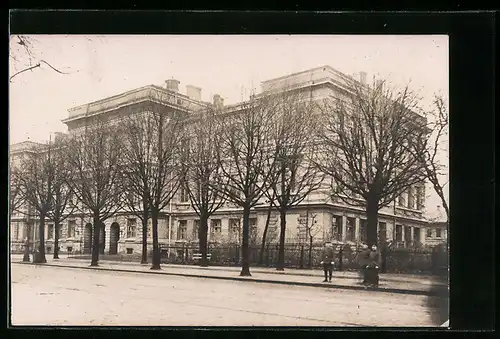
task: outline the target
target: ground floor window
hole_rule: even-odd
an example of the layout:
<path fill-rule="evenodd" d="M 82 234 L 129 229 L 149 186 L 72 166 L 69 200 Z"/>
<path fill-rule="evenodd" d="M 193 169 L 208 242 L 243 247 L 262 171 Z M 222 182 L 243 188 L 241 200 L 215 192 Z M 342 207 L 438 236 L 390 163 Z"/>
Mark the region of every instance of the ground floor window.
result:
<path fill-rule="evenodd" d="M 136 237 L 137 225 L 137 220 L 133 218 L 127 220 L 127 238 L 134 238 Z"/>
<path fill-rule="evenodd" d="M 354 241 L 355 239 L 355 218 L 349 217 L 347 217 L 346 222 L 346 241 Z"/>
<path fill-rule="evenodd" d="M 187 227 L 187 220 L 179 220 L 178 230 L 177 235 L 177 240 L 182 240 L 186 239 Z"/>
<path fill-rule="evenodd" d="M 67 233 L 67 237 L 70 238 L 74 237 L 75 236 L 76 224 L 76 220 L 69 220 L 68 222 Z"/>
<path fill-rule="evenodd" d="M 402 225 L 396 225 L 396 241 L 400 242 L 403 241 L 403 230 Z"/>
<path fill-rule="evenodd" d="M 387 238 L 387 226 L 385 222 L 379 222 L 378 226 L 378 236 L 379 242 L 383 243 L 386 242 Z"/>
<path fill-rule="evenodd" d="M 49 224 L 47 230 L 47 239 L 53 239 L 54 231 L 54 226 L 53 224 Z"/>
<path fill-rule="evenodd" d="M 426 234 L 427 238 L 431 238 L 432 236 L 432 229 L 430 228 L 428 228 Z"/>
<path fill-rule="evenodd" d="M 193 229 L 192 236 L 193 234 L 193 239 L 198 239 L 198 237 L 200 226 L 200 220 L 194 220 L 193 223 Z"/>
<path fill-rule="evenodd" d="M 343 234 L 342 233 L 342 217 L 340 216 L 333 215 L 332 218 L 332 239 L 334 240 L 341 241 L 342 239 Z"/>
<path fill-rule="evenodd" d="M 362 243 L 366 243 L 367 239 L 367 220 L 361 219 L 360 222 L 360 242 Z"/>

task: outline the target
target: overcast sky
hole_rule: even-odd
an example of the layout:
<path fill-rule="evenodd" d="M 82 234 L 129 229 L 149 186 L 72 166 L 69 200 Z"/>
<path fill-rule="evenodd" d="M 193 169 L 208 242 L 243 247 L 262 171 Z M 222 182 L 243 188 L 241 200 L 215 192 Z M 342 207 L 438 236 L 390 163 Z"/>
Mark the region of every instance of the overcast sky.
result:
<path fill-rule="evenodd" d="M 264 35 L 229 36 L 225 35 L 181 36 L 116 36 L 33 36 L 36 40 L 35 59 L 45 60 L 57 68 L 70 74 L 62 75 L 45 66 L 16 76 L 10 85 L 10 144 L 27 140 L 39 141 L 48 140 L 50 132 L 67 131 L 61 120 L 67 117 L 69 108 L 149 84 L 163 85 L 166 79 L 174 78 L 180 81 L 180 92 L 185 93 L 185 85 L 194 85 L 202 88 L 202 100 L 211 101 L 214 94 L 221 94 L 227 103 L 234 103 L 248 97 L 251 88 L 259 89 L 262 81 L 311 68 L 328 65 L 346 74 L 367 71 L 369 81 L 374 76 L 382 78 L 397 86 L 408 84 L 428 102 L 432 99 L 433 93 L 441 93 L 448 99 L 448 36 L 346 36 Z M 28 60 L 16 44 L 10 44 L 16 48 L 13 53 L 22 59 L 19 63 L 11 63 L 11 74 L 23 68 L 22 63 Z M 428 207 L 439 205 L 439 200 L 434 197 L 428 199 Z"/>

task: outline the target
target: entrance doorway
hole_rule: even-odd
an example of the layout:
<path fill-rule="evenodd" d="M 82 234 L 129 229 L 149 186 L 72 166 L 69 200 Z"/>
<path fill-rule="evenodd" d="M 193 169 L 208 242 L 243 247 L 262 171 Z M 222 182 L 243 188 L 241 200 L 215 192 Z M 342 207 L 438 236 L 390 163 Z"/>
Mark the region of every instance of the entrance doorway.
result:
<path fill-rule="evenodd" d="M 118 252 L 118 243 L 120 236 L 120 227 L 118 223 L 115 222 L 111 225 L 110 230 L 110 242 L 109 253 L 110 255 L 119 253 Z"/>

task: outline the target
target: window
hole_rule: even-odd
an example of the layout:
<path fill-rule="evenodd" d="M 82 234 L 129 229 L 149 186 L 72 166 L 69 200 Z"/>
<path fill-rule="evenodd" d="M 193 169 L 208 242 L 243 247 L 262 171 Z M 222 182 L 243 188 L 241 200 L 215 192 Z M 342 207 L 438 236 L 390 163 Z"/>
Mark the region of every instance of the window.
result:
<path fill-rule="evenodd" d="M 221 232 L 221 220 L 219 219 L 212 219 L 211 222 L 211 233 L 214 234 L 220 234 Z"/>
<path fill-rule="evenodd" d="M 68 223 L 68 227 L 67 231 L 68 235 L 68 238 L 74 237 L 75 235 L 76 224 L 76 220 L 69 220 Z"/>
<path fill-rule="evenodd" d="M 396 225 L 396 241 L 400 242 L 403 241 L 402 232 L 403 228 L 402 230 L 402 225 Z"/>
<path fill-rule="evenodd" d="M 198 239 L 198 235 L 200 226 L 200 220 L 194 220 L 193 223 L 193 239 Z"/>
<path fill-rule="evenodd" d="M 361 219 L 360 222 L 360 228 L 359 233 L 360 231 L 359 237 L 360 235 L 360 240 L 362 243 L 366 243 L 367 236 L 366 231 L 367 233 L 367 220 Z"/>
<path fill-rule="evenodd" d="M 19 223 L 16 223 L 13 228 L 13 238 L 14 240 L 18 240 L 19 238 Z"/>
<path fill-rule="evenodd" d="M 378 238 L 379 242 L 383 243 L 386 242 L 387 238 L 387 226 L 385 222 L 379 222 L 378 227 Z"/>
<path fill-rule="evenodd" d="M 127 224 L 127 238 L 135 238 L 136 236 L 137 224 L 137 220 L 135 219 L 128 219 Z"/>
<path fill-rule="evenodd" d="M 410 209 L 414 209 L 415 207 L 414 190 L 412 187 L 409 187 L 407 191 L 408 197 L 408 203 L 407 207 Z"/>
<path fill-rule="evenodd" d="M 441 229 L 440 228 L 436 228 L 436 237 L 439 238 L 441 237 Z"/>
<path fill-rule="evenodd" d="M 182 240 L 186 239 L 187 227 L 187 220 L 179 220 L 177 235 L 177 240 Z"/>
<path fill-rule="evenodd" d="M 255 243 L 257 239 L 257 218 L 250 218 L 249 221 L 249 225 L 250 241 L 251 243 Z"/>
<path fill-rule="evenodd" d="M 48 226 L 47 239 L 53 239 L 54 231 L 54 226 L 53 224 L 49 224 Z"/>
<path fill-rule="evenodd" d="M 346 240 L 349 241 L 354 241 L 355 239 L 355 218 L 348 217 L 346 221 L 347 221 L 346 229 L 347 234 L 346 235 Z"/>
<path fill-rule="evenodd" d="M 58 231 L 58 238 L 61 239 L 63 238 L 63 229 L 60 225 Z"/>
<path fill-rule="evenodd" d="M 398 205 L 404 207 L 405 207 L 406 203 L 406 199 L 405 198 L 406 192 L 403 192 L 403 194 L 402 192 L 400 196 L 399 194 L 398 201 Z"/>
<path fill-rule="evenodd" d="M 342 217 L 333 215 L 332 218 L 332 239 L 340 241 L 342 240 Z"/>
<path fill-rule="evenodd" d="M 416 189 L 416 207 L 418 210 L 422 210 L 424 207 L 424 187 L 422 186 L 417 186 Z"/>
<path fill-rule="evenodd" d="M 240 219 L 229 219 L 230 240 L 232 242 L 238 242 L 240 238 Z"/>
<path fill-rule="evenodd" d="M 426 233 L 426 237 L 429 238 L 433 237 L 432 236 L 432 229 L 430 228 L 428 228 Z"/>
<path fill-rule="evenodd" d="M 420 241 L 420 228 L 414 228 L 414 230 L 413 239 L 415 243 L 419 243 Z"/>
<path fill-rule="evenodd" d="M 406 243 L 411 243 L 412 239 L 411 232 L 411 227 L 407 226 L 405 226 L 404 231 L 404 238 L 406 239 L 404 239 Z"/>
<path fill-rule="evenodd" d="M 180 202 L 184 203 L 189 201 L 189 197 L 187 189 L 185 184 L 182 184 L 180 188 Z"/>

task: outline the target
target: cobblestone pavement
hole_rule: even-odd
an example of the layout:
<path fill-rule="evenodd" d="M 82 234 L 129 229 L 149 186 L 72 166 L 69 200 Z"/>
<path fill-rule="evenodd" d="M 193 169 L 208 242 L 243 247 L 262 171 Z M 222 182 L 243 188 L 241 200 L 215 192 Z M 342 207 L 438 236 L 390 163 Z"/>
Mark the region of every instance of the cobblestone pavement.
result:
<path fill-rule="evenodd" d="M 131 326 L 363 326 L 439 326 L 432 321 L 432 310 L 428 308 L 428 297 L 422 296 L 332 289 L 312 287 L 266 284 L 243 281 L 231 281 L 163 275 L 76 269 L 38 265 L 25 265 L 13 263 L 11 267 L 12 286 L 11 291 L 11 319 L 13 325 L 28 325 Z"/>

